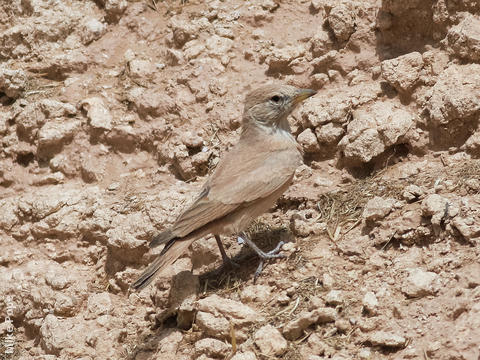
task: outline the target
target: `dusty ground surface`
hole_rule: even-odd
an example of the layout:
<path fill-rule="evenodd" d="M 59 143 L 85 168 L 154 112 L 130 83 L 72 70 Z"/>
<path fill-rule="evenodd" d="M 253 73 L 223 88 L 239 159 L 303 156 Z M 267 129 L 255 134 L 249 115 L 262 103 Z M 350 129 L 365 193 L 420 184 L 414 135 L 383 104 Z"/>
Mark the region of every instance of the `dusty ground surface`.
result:
<path fill-rule="evenodd" d="M 95 1 L 17 0 L 3 2 L 0 8 L 0 283 L 1 343 L 2 359 L 312 359 L 480 359 L 480 160 L 480 3 L 473 0 L 295 1 L 291 0 L 155 1 L 99 0 Z M 274 208 L 253 225 L 250 234 L 267 250 L 281 239 L 288 241 L 283 250 L 289 257 L 269 264 L 255 285 L 252 280 L 258 260 L 232 238 L 225 240 L 228 251 L 241 265 L 239 272 L 214 272 L 222 264 L 214 239 L 203 239 L 171 268 L 170 273 L 139 294 L 128 292 L 128 286 L 155 255 L 146 247 L 152 236 L 169 225 L 199 188 L 222 154 L 237 140 L 244 94 L 259 84 L 275 80 L 320 90 L 290 117 L 295 137 L 305 150 L 305 165 L 298 169 L 294 184 Z"/>

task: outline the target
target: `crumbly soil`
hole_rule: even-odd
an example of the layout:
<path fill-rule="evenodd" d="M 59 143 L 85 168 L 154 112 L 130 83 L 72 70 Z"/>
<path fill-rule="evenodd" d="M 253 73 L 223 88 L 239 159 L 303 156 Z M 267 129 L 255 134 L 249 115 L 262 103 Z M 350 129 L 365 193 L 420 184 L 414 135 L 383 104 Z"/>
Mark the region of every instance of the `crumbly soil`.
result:
<path fill-rule="evenodd" d="M 14 0 L 0 6 L 0 317 L 0 359 L 308 359 L 405 359 L 480 360 L 480 159 L 480 5 L 477 1 L 395 0 L 344 1 L 340 0 L 179 1 L 91 0 L 80 1 Z M 232 270 L 221 269 L 221 258 L 213 238 L 200 239 L 166 274 L 140 293 L 130 293 L 129 285 L 158 253 L 147 248 L 151 236 L 168 227 L 195 195 L 224 152 L 238 140 L 245 94 L 259 85 L 274 81 L 319 90 L 289 117 L 293 133 L 304 150 L 306 163 L 297 170 L 294 183 L 273 208 L 252 225 L 248 233 L 266 251 L 283 239 L 285 258 L 269 262 L 255 284 L 252 279 L 259 260 L 233 236 L 223 238 L 227 251 L 240 266 Z"/>

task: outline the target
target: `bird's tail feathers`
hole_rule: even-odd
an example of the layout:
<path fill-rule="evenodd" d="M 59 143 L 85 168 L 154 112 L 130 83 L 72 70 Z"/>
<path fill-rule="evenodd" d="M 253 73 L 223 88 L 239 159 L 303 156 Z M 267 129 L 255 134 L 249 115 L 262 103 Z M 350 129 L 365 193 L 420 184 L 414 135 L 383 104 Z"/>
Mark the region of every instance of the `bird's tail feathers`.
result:
<path fill-rule="evenodd" d="M 181 255 L 185 253 L 188 248 L 193 242 L 198 237 L 191 237 L 187 239 L 178 240 L 173 242 L 165 253 L 158 256 L 145 270 L 141 275 L 130 287 L 138 291 L 144 288 L 152 282 L 155 277 L 163 272 L 163 270 L 167 269 L 169 265 L 173 264 Z"/>
<path fill-rule="evenodd" d="M 152 248 L 156 247 L 169 241 L 175 238 L 175 236 L 170 228 L 153 237 L 152 241 L 149 243 L 149 247 Z"/>

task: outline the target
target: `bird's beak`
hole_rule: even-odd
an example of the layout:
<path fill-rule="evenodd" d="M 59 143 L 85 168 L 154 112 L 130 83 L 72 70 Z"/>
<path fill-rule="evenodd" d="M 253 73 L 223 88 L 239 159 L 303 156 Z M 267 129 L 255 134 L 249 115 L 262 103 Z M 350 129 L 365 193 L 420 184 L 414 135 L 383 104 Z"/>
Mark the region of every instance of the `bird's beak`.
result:
<path fill-rule="evenodd" d="M 293 98 L 293 104 L 296 105 L 308 98 L 316 94 L 318 92 L 317 91 L 309 89 L 298 89 L 296 93 Z"/>

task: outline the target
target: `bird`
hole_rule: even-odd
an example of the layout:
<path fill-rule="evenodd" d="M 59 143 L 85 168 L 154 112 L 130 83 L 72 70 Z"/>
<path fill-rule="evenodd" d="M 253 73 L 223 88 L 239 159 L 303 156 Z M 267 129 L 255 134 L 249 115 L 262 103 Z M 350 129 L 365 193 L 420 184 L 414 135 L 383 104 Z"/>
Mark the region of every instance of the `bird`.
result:
<path fill-rule="evenodd" d="M 256 272 L 254 282 L 262 270 L 265 259 L 285 257 L 280 253 L 282 241 L 270 252 L 263 252 L 244 232 L 256 218 L 271 208 L 292 183 L 295 171 L 303 162 L 303 152 L 291 132 L 287 118 L 297 105 L 316 94 L 315 90 L 299 88 L 285 84 L 266 84 L 246 94 L 239 140 L 221 159 L 213 172 L 207 179 L 197 197 L 178 217 L 171 227 L 154 236 L 148 247 L 153 248 L 164 244 L 162 251 L 130 287 L 134 290 L 139 291 L 151 283 L 156 275 L 173 263 L 185 252 L 194 241 L 209 235 L 214 235 L 225 266 L 237 266 L 226 253 L 219 235 L 236 235 L 259 256 L 260 262 Z"/>

